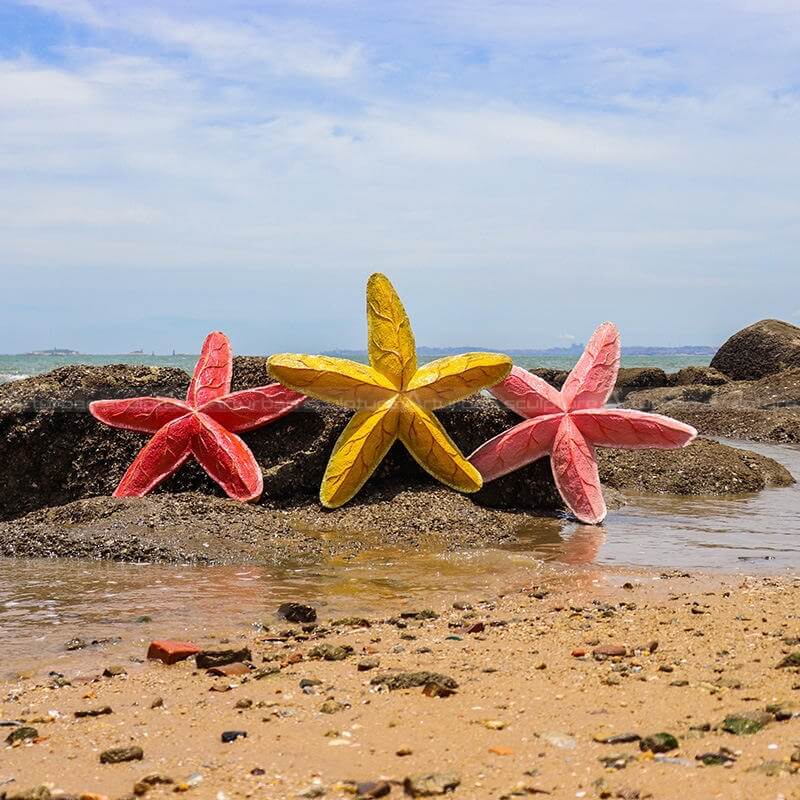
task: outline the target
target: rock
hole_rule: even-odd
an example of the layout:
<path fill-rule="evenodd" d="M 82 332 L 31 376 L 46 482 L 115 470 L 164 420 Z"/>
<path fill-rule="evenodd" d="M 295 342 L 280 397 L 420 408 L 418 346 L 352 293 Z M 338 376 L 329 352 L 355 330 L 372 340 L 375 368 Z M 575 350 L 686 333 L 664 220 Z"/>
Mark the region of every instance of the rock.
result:
<path fill-rule="evenodd" d="M 577 742 L 574 737 L 562 732 L 556 731 L 551 731 L 539 734 L 540 737 L 549 744 L 560 749 L 564 749 L 571 750 L 577 748 Z"/>
<path fill-rule="evenodd" d="M 77 718 L 87 718 L 113 714 L 113 712 L 110 706 L 104 706 L 93 709 L 74 711 L 74 716 Z"/>
<path fill-rule="evenodd" d="M 222 732 L 221 739 L 222 743 L 231 743 L 235 741 L 240 738 L 247 738 L 247 732 L 239 730 L 230 730 Z"/>
<path fill-rule="evenodd" d="M 661 732 L 642 738 L 639 743 L 639 747 L 641 751 L 648 751 L 654 753 L 664 753 L 678 749 L 679 745 L 677 738 L 669 733 Z"/>
<path fill-rule="evenodd" d="M 680 386 L 701 384 L 708 386 L 718 386 L 728 382 L 728 378 L 724 374 L 714 367 L 696 366 L 690 366 L 684 368 L 673 374 L 668 376 L 668 384 Z"/>
<path fill-rule="evenodd" d="M 158 640 L 150 643 L 147 654 L 147 659 L 152 660 L 159 660 L 165 664 L 170 665 L 187 659 L 201 652 L 201 648 L 193 643 L 169 640 Z"/>
<path fill-rule="evenodd" d="M 325 700 L 320 707 L 320 712 L 326 714 L 334 714 L 345 709 L 346 705 L 333 699 Z"/>
<path fill-rule="evenodd" d="M 712 359 L 711 366 L 734 380 L 752 380 L 793 367 L 800 367 L 800 328 L 786 322 L 766 318 L 736 333 L 725 342 Z"/>
<path fill-rule="evenodd" d="M 88 642 L 82 638 L 76 637 L 67 642 L 65 645 L 65 649 L 68 651 L 74 651 L 84 649 L 88 646 Z"/>
<path fill-rule="evenodd" d="M 141 796 L 146 794 L 153 787 L 161 785 L 170 785 L 174 784 L 174 780 L 170 777 L 155 773 L 145 776 L 134 784 L 133 789 L 134 795 Z"/>
<path fill-rule="evenodd" d="M 142 760 L 144 756 L 143 749 L 138 746 L 127 746 L 108 749 L 101 753 L 99 759 L 101 764 L 114 764 L 133 761 L 138 761 Z"/>
<path fill-rule="evenodd" d="M 49 788 L 45 785 L 41 785 L 30 789 L 17 791 L 12 791 L 4 795 L 5 800 L 51 800 L 52 794 Z"/>
<path fill-rule="evenodd" d="M 729 733 L 736 735 L 750 735 L 758 732 L 773 719 L 772 715 L 764 711 L 748 711 L 738 714 L 734 714 L 726 716 L 720 725 L 721 729 Z"/>
<path fill-rule="evenodd" d="M 776 666 L 778 669 L 790 667 L 800 667 L 800 651 L 794 651 L 783 658 Z"/>
<path fill-rule="evenodd" d="M 312 648 L 308 653 L 309 659 L 322 659 L 326 661 L 338 661 L 343 660 L 353 654 L 354 651 L 351 645 L 341 645 L 335 646 L 327 643 L 323 643 Z"/>
<path fill-rule="evenodd" d="M 18 742 L 24 742 L 34 740 L 38 738 L 39 734 L 38 730 L 30 726 L 21 726 L 12 731 L 6 738 L 6 742 L 11 745 L 12 745 Z"/>
<path fill-rule="evenodd" d="M 207 650 L 203 650 L 197 653 L 195 657 L 197 667 L 201 669 L 209 669 L 217 667 L 221 667 L 239 662 L 252 661 L 252 653 L 248 647 L 237 649 Z"/>
<path fill-rule="evenodd" d="M 294 602 L 288 602 L 280 605 L 277 611 L 278 616 L 290 622 L 299 623 L 309 623 L 316 622 L 317 618 L 317 612 L 313 607 Z"/>
<path fill-rule="evenodd" d="M 447 689 L 454 690 L 458 688 L 458 684 L 452 677 L 439 673 L 427 671 L 417 671 L 413 672 L 400 672 L 384 673 L 376 676 L 370 681 L 371 685 L 383 687 L 391 691 L 421 687 L 431 684 L 437 684 Z"/>
<path fill-rule="evenodd" d="M 380 664 L 380 659 L 376 656 L 372 656 L 363 659 L 358 662 L 357 667 L 358 671 L 368 671 L 377 668 Z"/>
<path fill-rule="evenodd" d="M 209 668 L 206 673 L 214 676 L 231 677 L 245 675 L 251 673 L 251 667 L 243 662 L 234 662 L 229 664 L 225 664 L 221 666 Z"/>
<path fill-rule="evenodd" d="M 616 734 L 608 736 L 598 736 L 594 737 L 594 741 L 604 744 L 613 744 L 611 745 L 636 742 L 640 740 L 641 736 L 637 733 L 633 732 L 628 732 L 626 733 Z"/>
<path fill-rule="evenodd" d="M 442 795 L 454 791 L 460 784 L 460 778 L 452 773 L 424 773 L 406 777 L 404 781 L 404 792 L 412 797 L 428 797 Z"/>
<path fill-rule="evenodd" d="M 722 765 L 733 763 L 737 760 L 736 754 L 727 748 L 721 747 L 717 752 L 708 752 L 696 755 L 695 759 L 702 762 L 705 766 Z"/>
<path fill-rule="evenodd" d="M 359 798 L 379 798 L 387 796 L 391 791 L 391 784 L 383 779 L 379 781 L 371 781 L 358 783 L 356 786 L 356 793 Z"/>
<path fill-rule="evenodd" d="M 654 367 L 640 367 L 636 368 L 620 368 L 615 387 L 615 397 L 622 400 L 633 391 L 663 387 L 667 385 L 668 381 L 666 373 L 662 369 Z"/>
<path fill-rule="evenodd" d="M 564 370 L 558 370 L 547 368 L 536 368 L 529 371 L 541 378 L 551 385 L 560 390 L 562 388 L 568 374 L 568 371 Z"/>
<path fill-rule="evenodd" d="M 656 493 L 724 495 L 756 492 L 771 486 L 787 486 L 795 482 L 789 472 L 772 459 L 747 451 L 700 438 L 686 447 L 676 451 L 656 450 L 620 450 L 598 449 L 598 458 L 601 478 L 605 484 L 620 491 Z"/>
<path fill-rule="evenodd" d="M 627 655 L 627 648 L 623 645 L 615 645 L 603 645 L 596 647 L 592 650 L 592 654 L 597 658 L 620 657 Z"/>
<path fill-rule="evenodd" d="M 117 677 L 127 675 L 126 669 L 120 665 L 111 665 L 106 667 L 102 673 L 103 677 Z"/>

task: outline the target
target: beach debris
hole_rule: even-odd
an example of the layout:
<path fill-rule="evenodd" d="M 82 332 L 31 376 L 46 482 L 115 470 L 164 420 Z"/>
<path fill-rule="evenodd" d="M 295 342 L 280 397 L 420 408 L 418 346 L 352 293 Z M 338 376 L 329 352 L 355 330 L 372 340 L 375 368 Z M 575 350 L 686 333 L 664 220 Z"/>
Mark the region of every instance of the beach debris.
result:
<path fill-rule="evenodd" d="M 439 673 L 427 671 L 410 671 L 408 672 L 401 672 L 383 673 L 372 678 L 370 682 L 373 686 L 385 688 L 391 691 L 414 688 L 431 684 L 436 684 L 450 690 L 458 689 L 458 684 L 452 677 Z"/>
<path fill-rule="evenodd" d="M 24 725 L 12 731 L 6 738 L 6 742 L 10 745 L 34 740 L 39 738 L 39 733 L 36 728 Z"/>
<path fill-rule="evenodd" d="M 222 732 L 221 737 L 222 743 L 231 743 L 235 741 L 240 738 L 247 738 L 247 732 L 240 730 L 230 730 Z"/>
<path fill-rule="evenodd" d="M 679 748 L 679 742 L 675 736 L 666 732 L 660 732 L 642 738 L 639 742 L 639 747 L 641 751 L 655 753 L 653 754 L 666 753 L 675 750 Z"/>
<path fill-rule="evenodd" d="M 317 614 L 316 609 L 310 606 L 295 602 L 288 602 L 280 605 L 277 611 L 277 615 L 289 622 L 298 623 L 309 623 L 316 622 L 317 618 Z"/>
<path fill-rule="evenodd" d="M 327 661 L 338 661 L 343 660 L 352 655 L 354 651 L 353 647 L 349 645 L 332 645 L 327 643 L 323 643 L 312 648 L 308 653 L 309 659 L 321 659 Z"/>
<path fill-rule="evenodd" d="M 322 480 L 319 499 L 325 507 L 337 508 L 355 496 L 398 438 L 420 465 L 436 479 L 458 491 L 473 492 L 481 488 L 482 480 L 478 470 L 468 462 L 432 412 L 491 386 L 507 376 L 511 367 L 511 359 L 505 355 L 489 353 L 470 353 L 446 357 L 418 367 L 415 341 L 406 312 L 394 288 L 386 276 L 375 272 L 367 282 L 368 365 L 340 358 L 291 354 L 272 355 L 268 361 L 270 374 L 284 385 L 318 399 L 357 410 L 337 440 Z"/>
<path fill-rule="evenodd" d="M 169 640 L 157 640 L 150 643 L 147 654 L 147 659 L 152 660 L 159 660 L 168 665 L 171 665 L 189 658 L 201 652 L 201 648 L 193 643 Z"/>
<path fill-rule="evenodd" d="M 252 661 L 252 653 L 248 647 L 236 649 L 208 650 L 202 650 L 195 655 L 196 666 L 201 669 L 210 669 L 232 664 L 239 662 Z"/>
<path fill-rule="evenodd" d="M 600 482 L 594 447 L 635 448 L 678 448 L 689 444 L 698 434 L 694 428 L 670 418 L 630 409 L 603 408 L 614 388 L 620 364 L 620 336 L 615 324 L 605 323 L 595 331 L 578 362 L 559 391 L 537 376 L 518 366 L 513 367 L 507 379 L 490 389 L 492 394 L 526 420 L 482 444 L 470 457 L 470 462 L 477 467 L 485 481 L 491 481 L 548 455 L 556 485 L 566 506 L 579 521 L 589 524 L 601 523 L 607 512 Z"/>
<path fill-rule="evenodd" d="M 142 760 L 144 756 L 143 749 L 139 746 L 126 746 L 107 749 L 100 754 L 99 759 L 101 764 L 114 764 Z"/>
<path fill-rule="evenodd" d="M 156 773 L 152 773 L 145 776 L 135 783 L 133 787 L 133 794 L 137 796 L 145 795 L 151 788 L 161 785 L 172 785 L 176 782 L 170 777 Z"/>
<path fill-rule="evenodd" d="M 774 718 L 771 714 L 765 711 L 757 711 L 748 711 L 737 714 L 733 714 L 726 716 L 720 725 L 722 730 L 735 735 L 749 735 L 757 733 Z"/>
<path fill-rule="evenodd" d="M 435 772 L 412 775 L 404 778 L 404 792 L 412 797 L 429 797 L 443 795 L 449 792 L 453 792 L 461 783 L 460 777 L 453 773 L 441 773 Z"/>
<path fill-rule="evenodd" d="M 154 434 L 129 467 L 114 492 L 114 497 L 140 497 L 147 494 L 192 456 L 229 497 L 242 501 L 255 501 L 263 492 L 263 474 L 251 451 L 237 434 L 265 425 L 287 414 L 304 402 L 304 396 L 276 384 L 231 393 L 232 351 L 228 338 L 222 332 L 212 332 L 206 338 L 185 401 L 170 398 L 144 397 L 95 401 L 90 404 L 90 413 L 98 420 L 113 427 Z"/>

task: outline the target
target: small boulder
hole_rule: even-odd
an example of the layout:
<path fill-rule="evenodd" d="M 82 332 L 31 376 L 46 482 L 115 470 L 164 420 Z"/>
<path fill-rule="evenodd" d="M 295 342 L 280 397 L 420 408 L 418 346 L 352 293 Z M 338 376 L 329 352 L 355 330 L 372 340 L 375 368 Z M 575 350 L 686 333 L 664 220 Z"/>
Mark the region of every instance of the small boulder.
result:
<path fill-rule="evenodd" d="M 712 360 L 711 366 L 733 380 L 753 380 L 794 367 L 800 367 L 800 328 L 787 322 L 766 318 L 732 335 L 720 348 Z"/>
<path fill-rule="evenodd" d="M 404 792 L 412 797 L 429 797 L 443 795 L 449 792 L 453 792 L 460 784 L 460 778 L 452 773 L 425 773 L 406 777 L 404 781 Z"/>
<path fill-rule="evenodd" d="M 138 746 L 127 746 L 107 749 L 101 753 L 99 758 L 101 764 L 114 764 L 142 760 L 144 756 L 143 749 Z"/>

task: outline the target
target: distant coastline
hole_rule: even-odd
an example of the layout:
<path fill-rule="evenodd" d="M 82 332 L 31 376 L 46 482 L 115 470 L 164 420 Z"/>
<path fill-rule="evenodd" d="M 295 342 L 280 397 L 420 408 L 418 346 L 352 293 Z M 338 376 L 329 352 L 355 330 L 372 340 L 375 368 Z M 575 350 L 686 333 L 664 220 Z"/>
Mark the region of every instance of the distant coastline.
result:
<path fill-rule="evenodd" d="M 503 352 L 513 357 L 518 356 L 532 357 L 537 356 L 579 357 L 584 348 L 584 343 L 576 343 L 566 347 L 557 347 L 537 349 L 520 349 L 498 348 L 483 346 L 465 347 L 433 347 L 421 346 L 417 348 L 418 353 L 427 357 L 451 355 L 477 351 Z M 713 356 L 719 348 L 705 345 L 686 345 L 673 347 L 659 346 L 622 346 L 621 351 L 623 356 Z M 357 350 L 339 349 L 326 351 L 324 355 L 342 357 L 366 357 L 366 350 Z"/>

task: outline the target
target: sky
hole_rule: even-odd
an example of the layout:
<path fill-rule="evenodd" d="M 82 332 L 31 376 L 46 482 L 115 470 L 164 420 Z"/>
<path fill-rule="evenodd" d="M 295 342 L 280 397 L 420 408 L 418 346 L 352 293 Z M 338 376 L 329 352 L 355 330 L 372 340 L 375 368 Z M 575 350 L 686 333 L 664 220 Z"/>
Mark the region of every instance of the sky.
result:
<path fill-rule="evenodd" d="M 624 345 L 718 344 L 739 328 L 765 316 L 800 322 L 800 0 L 292 0 L 288 3 L 246 0 L 0 0 L 0 353 L 63 346 L 87 352 L 196 351 L 208 330 L 223 329 L 240 353 L 308 352 L 365 346 L 364 285 L 373 270 L 390 275 L 406 305 L 419 343 L 432 346 L 547 347 L 584 341 L 607 318 L 621 326 Z"/>

